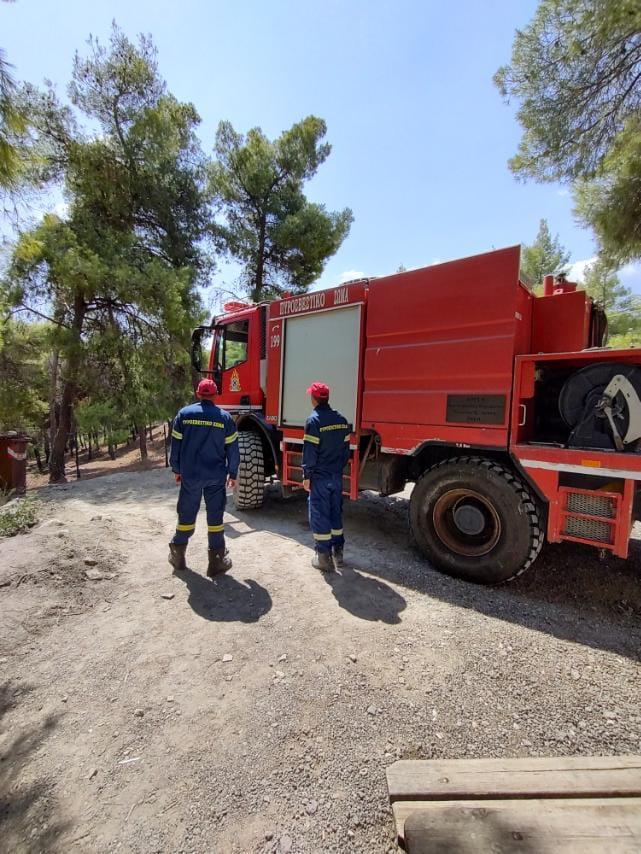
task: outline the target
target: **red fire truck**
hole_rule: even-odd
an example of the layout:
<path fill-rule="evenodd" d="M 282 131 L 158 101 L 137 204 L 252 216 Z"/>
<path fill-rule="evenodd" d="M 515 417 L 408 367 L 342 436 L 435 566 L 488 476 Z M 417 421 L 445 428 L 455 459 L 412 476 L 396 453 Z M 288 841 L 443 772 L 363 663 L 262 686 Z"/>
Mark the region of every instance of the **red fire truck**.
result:
<path fill-rule="evenodd" d="M 278 479 L 286 493 L 301 488 L 303 429 L 310 407 L 305 390 L 316 379 L 331 385 L 331 403 L 351 421 L 351 457 L 344 473 L 344 494 L 355 500 L 363 489 L 390 496 L 414 482 L 409 508 L 412 537 L 433 566 L 449 574 L 482 583 L 501 583 L 523 572 L 535 560 L 545 539 L 589 544 L 623 558 L 627 557 L 636 490 L 641 474 L 641 349 L 612 350 L 604 347 L 608 324 L 601 309 L 574 284 L 546 276 L 543 295 L 536 295 L 519 280 L 519 246 L 379 278 L 357 280 L 333 288 L 258 304 L 230 303 L 211 325 L 193 331 L 193 366 L 200 371 L 201 340 L 206 333 L 214 334 L 208 371 L 220 386 L 219 404 L 233 414 L 238 423 L 241 463 L 235 498 L 237 509 L 260 508 L 266 481 Z"/>

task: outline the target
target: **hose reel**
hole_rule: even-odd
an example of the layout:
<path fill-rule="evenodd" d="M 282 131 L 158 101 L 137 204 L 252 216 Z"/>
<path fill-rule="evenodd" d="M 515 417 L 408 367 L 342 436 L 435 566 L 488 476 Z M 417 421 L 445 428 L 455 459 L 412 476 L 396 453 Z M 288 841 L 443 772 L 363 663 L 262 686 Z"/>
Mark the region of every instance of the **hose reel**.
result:
<path fill-rule="evenodd" d="M 587 366 L 572 374 L 564 383 L 559 398 L 559 411 L 565 423 L 571 430 L 568 442 L 568 447 L 632 452 L 636 450 L 638 441 L 641 437 L 641 369 L 632 365 L 602 362 Z"/>

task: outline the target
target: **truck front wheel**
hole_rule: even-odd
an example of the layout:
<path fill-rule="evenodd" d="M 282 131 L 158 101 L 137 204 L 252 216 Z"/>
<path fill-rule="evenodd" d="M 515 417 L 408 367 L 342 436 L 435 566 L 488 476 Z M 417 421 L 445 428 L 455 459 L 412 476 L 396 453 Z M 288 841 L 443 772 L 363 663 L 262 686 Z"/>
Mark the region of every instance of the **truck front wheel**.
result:
<path fill-rule="evenodd" d="M 265 469 L 263 447 L 260 436 L 250 431 L 241 431 L 238 435 L 240 462 L 236 484 L 234 491 L 234 501 L 236 508 L 240 510 L 257 509 L 262 506 L 265 486 Z"/>
<path fill-rule="evenodd" d="M 414 487 L 410 501 L 410 518 L 412 533 L 418 546 L 435 568 L 455 577 L 482 584 L 497 584 L 513 578 L 525 571 L 538 555 L 543 542 L 540 515 L 535 501 L 524 483 L 508 468 L 489 459 L 473 457 L 463 457 L 443 461 L 423 474 Z"/>

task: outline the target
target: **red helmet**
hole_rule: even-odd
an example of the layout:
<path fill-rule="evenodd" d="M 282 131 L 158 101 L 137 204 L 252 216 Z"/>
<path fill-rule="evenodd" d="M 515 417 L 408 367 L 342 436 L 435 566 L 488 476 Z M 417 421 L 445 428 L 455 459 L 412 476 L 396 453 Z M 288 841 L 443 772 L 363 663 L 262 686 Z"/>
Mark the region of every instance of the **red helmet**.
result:
<path fill-rule="evenodd" d="M 218 393 L 218 389 L 215 382 L 211 379 L 204 379 L 199 382 L 196 392 L 198 397 L 209 398 L 216 396 Z"/>
<path fill-rule="evenodd" d="M 319 382 L 314 382 L 307 390 L 307 394 L 311 395 L 318 400 L 329 400 L 330 391 L 329 387 L 325 383 Z"/>

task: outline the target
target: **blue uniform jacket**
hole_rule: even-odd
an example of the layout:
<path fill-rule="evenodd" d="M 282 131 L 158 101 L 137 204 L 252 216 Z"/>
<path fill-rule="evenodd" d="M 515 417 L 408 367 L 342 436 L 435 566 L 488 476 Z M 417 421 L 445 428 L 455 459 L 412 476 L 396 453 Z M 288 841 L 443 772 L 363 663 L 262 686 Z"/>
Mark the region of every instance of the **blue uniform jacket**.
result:
<path fill-rule="evenodd" d="M 188 483 L 204 486 L 225 484 L 227 475 L 236 479 L 240 462 L 236 426 L 231 415 L 208 400 L 202 400 L 182 408 L 178 413 L 173 424 L 171 444 L 170 464 L 173 472 L 180 475 Z"/>
<path fill-rule="evenodd" d="M 341 474 L 349 458 L 350 452 L 349 444 L 350 426 L 345 417 L 330 407 L 328 403 L 319 403 L 307 420 L 305 426 L 303 457 L 302 463 L 305 479 L 317 476 Z"/>

